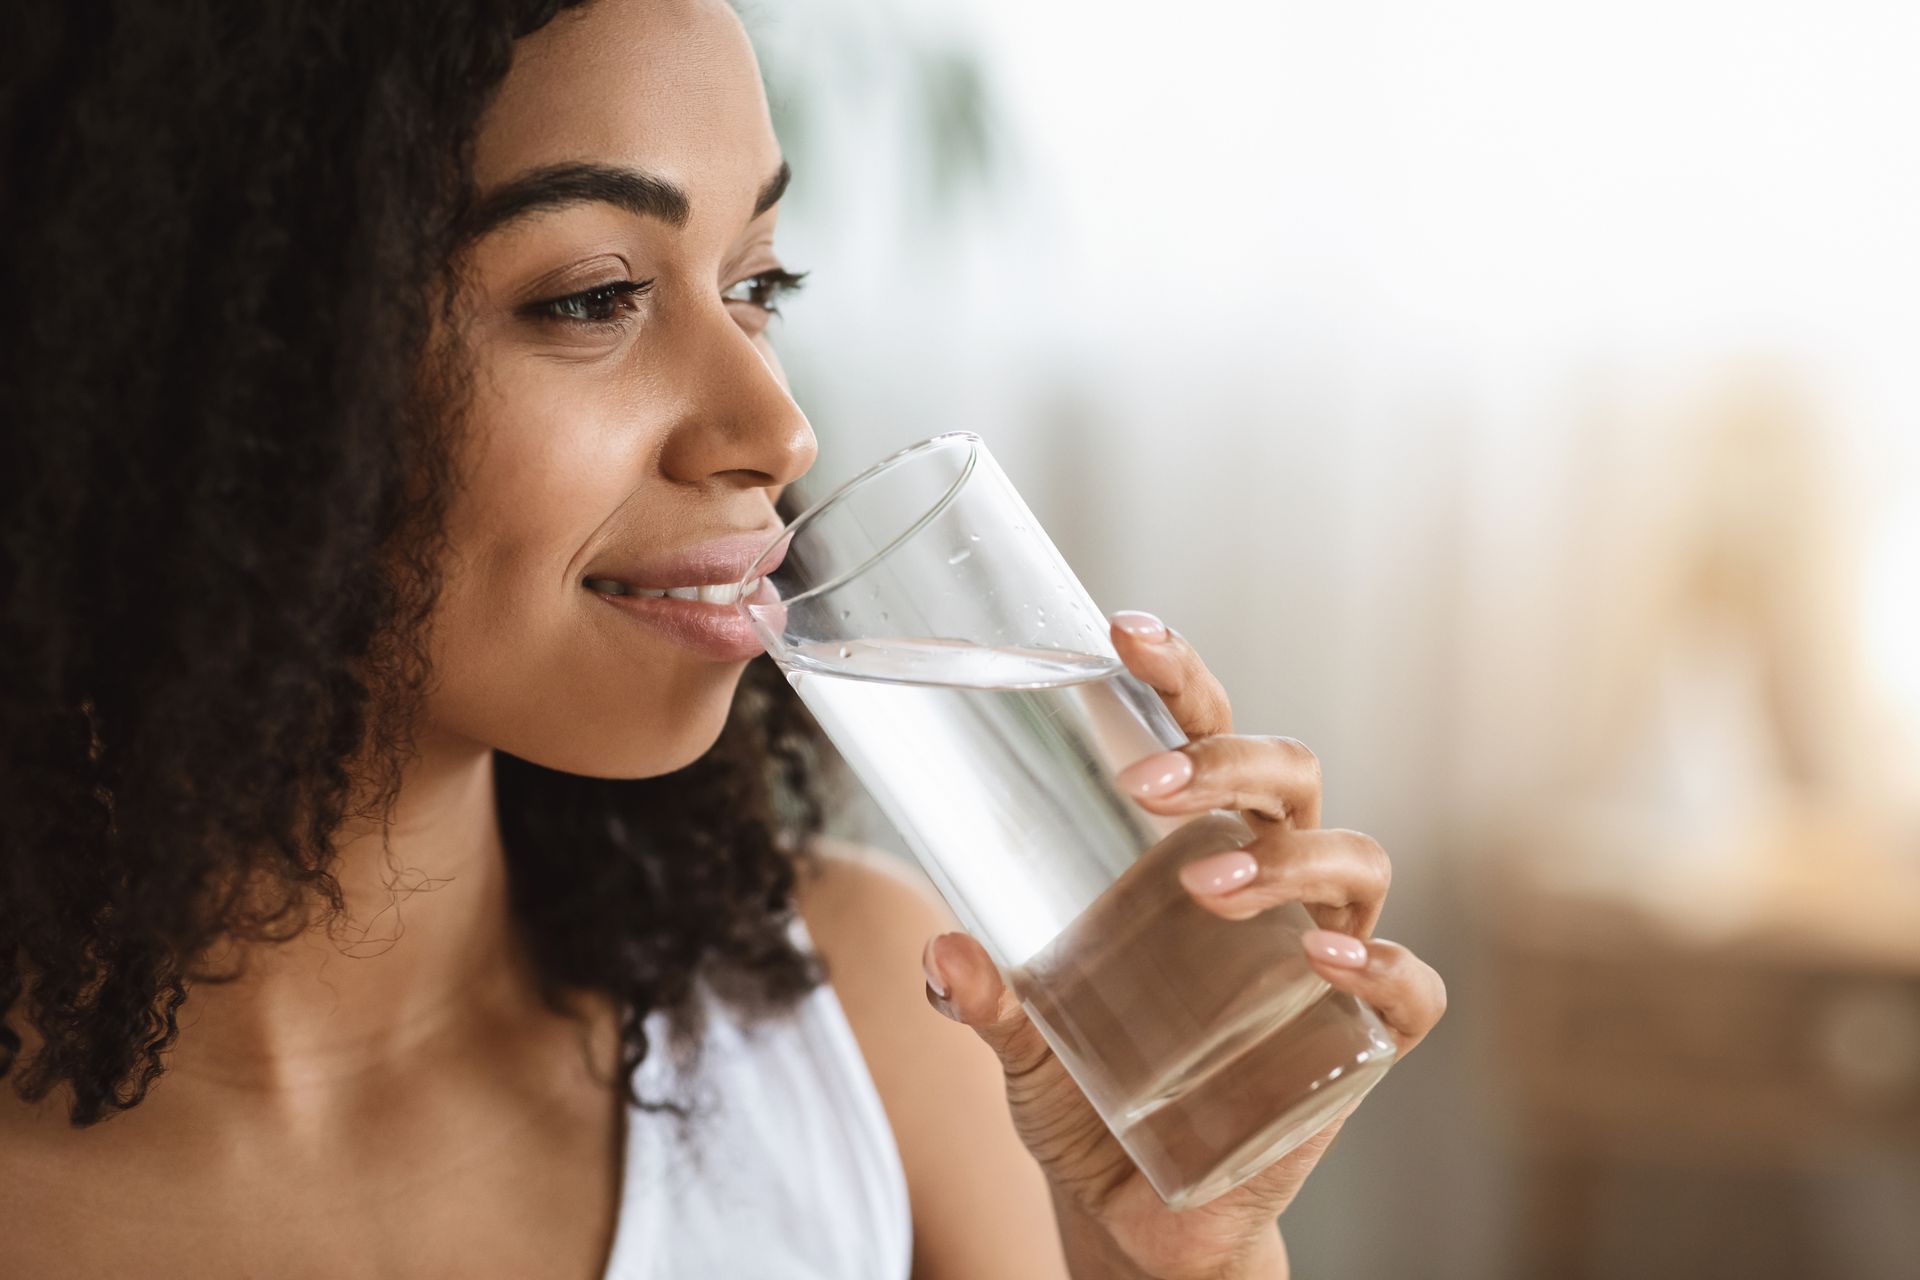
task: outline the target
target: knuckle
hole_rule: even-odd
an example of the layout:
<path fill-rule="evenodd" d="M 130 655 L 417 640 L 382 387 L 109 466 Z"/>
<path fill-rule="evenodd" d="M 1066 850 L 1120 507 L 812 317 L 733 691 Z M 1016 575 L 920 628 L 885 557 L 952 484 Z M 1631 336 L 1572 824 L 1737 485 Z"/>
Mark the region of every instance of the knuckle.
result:
<path fill-rule="evenodd" d="M 1315 753 L 1297 738 L 1276 735 L 1267 739 L 1289 757 L 1295 767 L 1312 780 L 1317 787 L 1323 778 L 1321 762 Z"/>
<path fill-rule="evenodd" d="M 1203 685 L 1209 697 L 1223 717 L 1230 711 L 1231 705 L 1229 696 L 1222 682 L 1210 672 L 1203 672 Z"/>
<path fill-rule="evenodd" d="M 1376 878 L 1383 893 L 1390 884 L 1392 877 L 1392 861 L 1382 845 L 1373 837 L 1361 832 L 1352 832 L 1349 837 L 1372 876 Z"/>
<path fill-rule="evenodd" d="M 1024 1019 L 1007 1018 L 979 1029 L 979 1033 L 1000 1058 L 1006 1075 L 1012 1080 L 1029 1075 L 1043 1066 L 1049 1050 L 1034 1028 Z"/>
<path fill-rule="evenodd" d="M 1367 942 L 1382 980 L 1398 987 L 1415 1000 L 1429 1009 L 1428 1025 L 1438 1021 L 1448 1009 L 1448 995 L 1445 981 L 1436 970 L 1403 945 L 1375 937 Z"/>

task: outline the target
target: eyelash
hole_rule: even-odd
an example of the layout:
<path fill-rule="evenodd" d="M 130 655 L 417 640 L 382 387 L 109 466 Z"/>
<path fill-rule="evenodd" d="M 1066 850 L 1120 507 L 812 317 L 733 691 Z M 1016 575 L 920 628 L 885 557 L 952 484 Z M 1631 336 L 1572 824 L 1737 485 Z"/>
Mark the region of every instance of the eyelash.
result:
<path fill-rule="evenodd" d="M 538 317 L 591 330 L 603 330 L 617 327 L 623 315 L 636 309 L 638 299 L 651 289 L 653 280 L 613 282 L 533 305 L 529 310 Z M 770 315 L 780 315 L 776 300 L 800 290 L 807 274 L 772 268 L 731 285 L 723 296 L 726 301 L 738 301 L 759 307 Z M 611 305 L 618 307 L 616 313 L 605 315 L 580 314 L 590 308 L 602 308 Z M 748 297 L 729 296 L 744 286 L 749 289 Z"/>
<path fill-rule="evenodd" d="M 616 327 L 620 322 L 620 316 L 633 311 L 639 298 L 652 288 L 653 280 L 641 281 L 615 281 L 544 302 L 533 304 L 530 310 L 535 316 L 596 331 Z M 573 314 L 569 312 L 614 304 L 619 308 L 618 314 L 603 316 Z"/>
<path fill-rule="evenodd" d="M 808 272 L 797 273 L 782 269 L 770 269 L 738 282 L 726 291 L 729 295 L 743 286 L 750 286 L 750 296 L 738 299 L 727 297 L 728 301 L 743 301 L 760 308 L 775 317 L 781 314 L 776 301 L 801 289 Z"/>

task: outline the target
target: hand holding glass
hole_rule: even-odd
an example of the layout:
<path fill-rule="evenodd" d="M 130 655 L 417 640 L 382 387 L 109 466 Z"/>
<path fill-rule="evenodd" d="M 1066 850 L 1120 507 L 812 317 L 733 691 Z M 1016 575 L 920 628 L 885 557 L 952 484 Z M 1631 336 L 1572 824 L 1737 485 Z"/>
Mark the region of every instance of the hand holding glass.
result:
<path fill-rule="evenodd" d="M 1177 1210 L 1227 1192 L 1315 1133 L 1378 1080 L 1395 1058 L 1395 1041 L 1375 1012 L 1312 973 L 1298 939 L 1313 921 L 1297 903 L 1231 922 L 1199 907 L 1176 878 L 1182 864 L 1251 842 L 1254 831 L 1230 810 L 1169 818 L 1144 811 L 1113 779 L 1135 760 L 1188 742 L 1164 701 L 1124 667 L 1109 640 L 1108 623 L 975 433 L 939 434 L 885 458 L 792 520 L 744 577 L 763 579 L 754 597 L 740 602 L 770 654 L 972 935 L 984 946 L 1048 1043 L 1161 1198 Z"/>

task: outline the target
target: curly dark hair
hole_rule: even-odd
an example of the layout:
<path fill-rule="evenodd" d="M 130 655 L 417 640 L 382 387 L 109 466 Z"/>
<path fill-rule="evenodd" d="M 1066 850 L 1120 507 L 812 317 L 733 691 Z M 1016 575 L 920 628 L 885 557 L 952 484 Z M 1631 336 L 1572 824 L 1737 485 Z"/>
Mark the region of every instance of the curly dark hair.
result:
<path fill-rule="evenodd" d="M 429 676 L 423 630 L 439 594 L 451 460 L 465 381 L 456 344 L 433 341 L 435 306 L 451 308 L 478 118 L 505 75 L 516 40 L 549 22 L 564 0 L 492 0 L 454 5 L 330 1 L 145 5 L 56 0 L 9 14 L 12 66 L 0 87 L 0 377 L 0 574 L 0 1073 L 30 1102 L 66 1085 L 76 1127 L 138 1104 L 159 1075 L 193 984 L 225 978 L 207 958 L 228 941 L 280 942 L 344 909 L 330 863 L 342 823 L 389 816 Z M 665 1009 L 677 1043 L 698 1038 L 697 978 L 743 1009 L 783 1008 L 823 981 L 823 962 L 791 941 L 792 893 L 820 826 L 830 749 L 769 658 L 748 663 L 726 727 L 708 755 L 670 776 L 618 781 L 571 776 L 496 752 L 497 798 L 517 920 L 554 1007 L 572 990 L 610 994 L 621 1011 L 623 1087 L 632 1105 L 681 1109 L 634 1096 L 633 1070 L 649 1053 L 646 1015 Z"/>

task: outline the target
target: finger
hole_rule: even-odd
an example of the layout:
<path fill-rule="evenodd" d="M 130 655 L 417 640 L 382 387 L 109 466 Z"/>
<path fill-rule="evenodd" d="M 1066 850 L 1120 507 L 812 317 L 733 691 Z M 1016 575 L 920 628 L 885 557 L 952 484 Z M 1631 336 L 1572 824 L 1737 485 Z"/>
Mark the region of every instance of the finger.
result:
<path fill-rule="evenodd" d="M 1110 629 L 1115 650 L 1132 673 L 1159 693 L 1183 731 L 1191 738 L 1232 731 L 1231 708 L 1224 688 L 1203 663 L 1187 639 L 1152 614 L 1135 611 L 1120 611 L 1110 617 Z"/>
<path fill-rule="evenodd" d="M 1082 1204 L 1100 1205 L 1136 1171 L 1094 1107 L 1002 981 L 990 957 L 975 939 L 959 931 L 930 938 L 923 955 L 928 1001 L 947 1016 L 972 1027 L 997 1056 L 1004 1073 L 1006 1094 L 1018 1136 L 1052 1180 Z"/>
<path fill-rule="evenodd" d="M 1349 993 L 1373 1008 L 1396 1037 L 1401 1053 L 1412 1050 L 1438 1022 L 1447 1008 L 1446 987 L 1439 974 L 1402 945 L 1381 939 L 1365 941 L 1327 930 L 1314 930 L 1302 935 L 1302 945 L 1313 969 L 1334 988 Z"/>
<path fill-rule="evenodd" d="M 1244 920 L 1286 902 L 1301 902 L 1319 926 L 1365 938 L 1377 921 L 1392 880 L 1391 860 L 1377 841 L 1361 832 L 1339 829 L 1303 831 L 1276 829 L 1237 850 L 1201 858 L 1181 867 L 1180 882 L 1201 906 L 1227 919 Z"/>
<path fill-rule="evenodd" d="M 1164 814 L 1203 812 L 1217 808 L 1240 810 L 1270 823 L 1310 829 L 1319 826 L 1322 780 L 1318 758 L 1300 741 L 1287 737 L 1222 734 L 1199 739 L 1177 749 L 1149 756 L 1120 771 L 1115 780 L 1147 810 Z"/>
<path fill-rule="evenodd" d="M 951 932 L 933 936 L 923 951 L 923 970 L 929 1003 L 944 1015 L 973 1028 L 1000 1058 L 1010 1081 L 1029 1074 L 1051 1058 L 1053 1052 L 1028 1017 L 1015 995 L 1006 988 L 991 958 L 977 940 L 965 933 Z"/>

